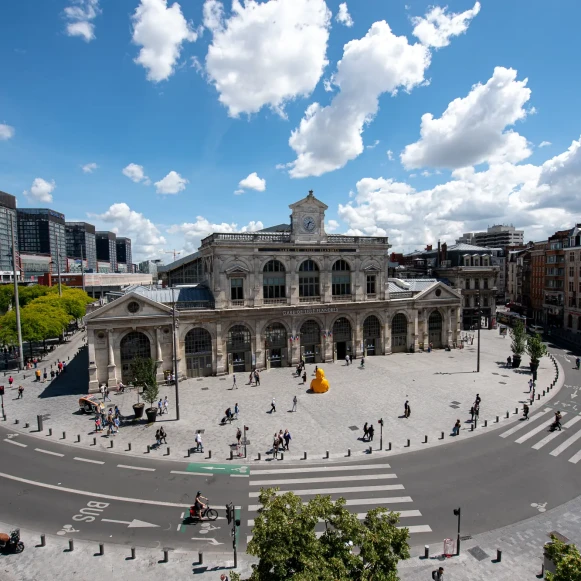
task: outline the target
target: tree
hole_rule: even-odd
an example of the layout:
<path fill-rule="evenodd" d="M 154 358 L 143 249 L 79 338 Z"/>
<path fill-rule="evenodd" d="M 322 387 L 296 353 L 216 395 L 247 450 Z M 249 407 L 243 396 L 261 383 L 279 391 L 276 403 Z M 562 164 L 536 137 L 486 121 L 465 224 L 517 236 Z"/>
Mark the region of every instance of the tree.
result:
<path fill-rule="evenodd" d="M 248 581 L 313 581 L 398 581 L 397 565 L 400 560 L 409 558 L 408 529 L 398 529 L 399 515 L 381 507 L 369 511 L 363 522 L 345 508 L 345 500 L 332 501 L 329 496 L 317 496 L 304 505 L 300 497 L 291 492 L 278 495 L 277 489 L 261 489 L 260 500 L 263 507 L 255 520 L 252 539 L 248 545 L 247 552 L 259 558 Z M 317 538 L 315 528 L 319 522 L 323 522 L 326 530 L 321 537 Z M 240 576 L 233 572 L 231 581 L 240 581 Z"/>
<path fill-rule="evenodd" d="M 0 285 L 0 313 L 5 313 L 13 306 L 14 302 L 14 289 L 13 285 L 5 285 Z"/>
<path fill-rule="evenodd" d="M 547 349 L 545 344 L 539 334 L 536 334 L 527 338 L 526 350 L 531 359 L 531 366 L 538 368 L 539 363 L 541 358 L 547 355 Z"/>
<path fill-rule="evenodd" d="M 150 404 L 150 407 L 153 407 L 159 396 L 159 388 L 157 382 L 151 384 L 147 384 L 143 392 L 143 399 Z"/>
<path fill-rule="evenodd" d="M 133 384 L 136 386 L 150 386 L 157 383 L 157 363 L 151 358 L 147 358 L 135 357 L 130 364 L 130 369 L 133 380 Z"/>
<path fill-rule="evenodd" d="M 551 535 L 551 542 L 546 544 L 544 548 L 547 555 L 555 565 L 555 573 L 546 572 L 546 578 L 549 581 L 581 581 L 581 556 L 577 547 L 573 544 L 566 544 L 556 538 L 555 536 Z"/>
<path fill-rule="evenodd" d="M 524 326 L 521 321 L 517 321 L 514 326 L 510 330 L 510 335 L 512 339 L 511 348 L 513 354 L 517 356 L 521 356 L 525 352 L 526 346 L 526 331 Z"/>

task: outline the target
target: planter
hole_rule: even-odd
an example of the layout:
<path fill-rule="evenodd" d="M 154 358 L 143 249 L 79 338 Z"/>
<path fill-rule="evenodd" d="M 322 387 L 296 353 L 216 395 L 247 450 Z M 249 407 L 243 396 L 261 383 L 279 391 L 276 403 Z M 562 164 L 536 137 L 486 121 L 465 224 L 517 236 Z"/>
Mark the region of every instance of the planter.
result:
<path fill-rule="evenodd" d="M 139 404 L 135 404 L 132 406 L 134 411 L 135 417 L 135 419 L 140 419 L 143 417 L 144 409 L 144 403 L 137 403 Z"/>
<path fill-rule="evenodd" d="M 512 368 L 518 368 L 520 367 L 522 358 L 521 355 L 515 354 L 512 359 Z"/>
<path fill-rule="evenodd" d="M 157 408 L 151 407 L 145 410 L 146 415 L 148 423 L 154 423 L 156 420 L 158 412 Z"/>
<path fill-rule="evenodd" d="M 538 371 L 539 363 L 540 362 L 533 362 L 531 361 L 530 365 L 530 369 L 532 373 Z"/>

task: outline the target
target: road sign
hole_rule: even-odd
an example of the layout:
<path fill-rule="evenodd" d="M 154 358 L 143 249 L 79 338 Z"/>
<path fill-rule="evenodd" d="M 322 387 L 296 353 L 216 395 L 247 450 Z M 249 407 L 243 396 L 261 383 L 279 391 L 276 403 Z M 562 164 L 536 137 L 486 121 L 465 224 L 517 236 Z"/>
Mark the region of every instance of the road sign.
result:
<path fill-rule="evenodd" d="M 104 522 L 123 524 L 128 525 L 127 529 L 128 528 L 148 528 L 159 527 L 159 525 L 154 524 L 145 522 L 140 520 L 134 519 L 131 521 L 125 521 L 110 519 L 100 519 Z"/>
<path fill-rule="evenodd" d="M 210 464 L 202 463 L 189 463 L 186 470 L 193 473 L 204 474 L 212 473 L 221 474 L 249 474 L 249 466 L 238 466 L 234 464 L 220 464 L 214 463 Z"/>

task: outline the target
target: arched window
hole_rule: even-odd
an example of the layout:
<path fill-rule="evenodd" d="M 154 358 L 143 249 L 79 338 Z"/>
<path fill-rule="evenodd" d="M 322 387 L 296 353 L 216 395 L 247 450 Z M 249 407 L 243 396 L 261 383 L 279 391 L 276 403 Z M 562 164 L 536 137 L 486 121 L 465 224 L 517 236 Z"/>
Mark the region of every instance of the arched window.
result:
<path fill-rule="evenodd" d="M 334 323 L 332 332 L 333 334 L 333 341 L 336 342 L 351 341 L 352 334 L 350 321 L 344 317 L 340 317 Z"/>
<path fill-rule="evenodd" d="M 228 352 L 236 352 L 251 351 L 251 334 L 248 328 L 244 325 L 235 325 L 228 330 L 227 349 Z"/>
<path fill-rule="evenodd" d="M 267 349 L 276 348 L 283 348 L 287 346 L 287 336 L 286 329 L 283 324 L 279 323 L 273 323 L 266 327 L 265 332 L 265 345 Z"/>
<path fill-rule="evenodd" d="M 401 352 L 407 350 L 407 344 L 408 322 L 406 316 L 402 313 L 398 313 L 393 318 L 391 324 L 391 330 L 392 352 Z"/>
<path fill-rule="evenodd" d="M 363 339 L 380 338 L 381 336 L 381 324 L 378 318 L 374 315 L 369 315 L 365 320 L 363 324 Z"/>
<path fill-rule="evenodd" d="M 266 263 L 263 269 L 263 299 L 280 299 L 286 297 L 286 284 L 285 267 L 279 260 L 271 260 Z"/>
<path fill-rule="evenodd" d="M 146 359 L 151 358 L 151 346 L 149 338 L 143 333 L 138 331 L 132 331 L 123 337 L 120 344 L 120 348 L 122 371 L 122 380 L 129 382 L 134 380 L 133 374 L 131 370 L 131 362 L 137 358 Z"/>
<path fill-rule="evenodd" d="M 203 354 L 212 353 L 212 341 L 210 333 L 205 329 L 197 327 L 197 328 L 192 329 L 186 334 L 185 341 L 185 351 L 186 355 Z"/>
<path fill-rule="evenodd" d="M 351 274 L 349 265 L 345 260 L 341 259 L 335 262 L 332 267 L 332 296 L 340 296 L 351 295 Z"/>
<path fill-rule="evenodd" d="M 300 330 L 300 334 L 301 346 L 319 344 L 321 340 L 321 332 L 319 324 L 313 320 L 306 320 L 302 325 Z"/>
<path fill-rule="evenodd" d="M 319 269 L 316 263 L 309 259 L 300 264 L 299 271 L 299 297 L 320 297 L 319 282 Z"/>
<path fill-rule="evenodd" d="M 442 329 L 443 322 L 441 313 L 438 311 L 433 311 L 430 315 L 428 320 L 429 342 L 433 344 L 433 346 L 437 348 L 441 347 L 441 343 Z"/>
<path fill-rule="evenodd" d="M 479 266 L 480 264 L 480 256 L 478 255 L 473 255 L 473 266 Z"/>

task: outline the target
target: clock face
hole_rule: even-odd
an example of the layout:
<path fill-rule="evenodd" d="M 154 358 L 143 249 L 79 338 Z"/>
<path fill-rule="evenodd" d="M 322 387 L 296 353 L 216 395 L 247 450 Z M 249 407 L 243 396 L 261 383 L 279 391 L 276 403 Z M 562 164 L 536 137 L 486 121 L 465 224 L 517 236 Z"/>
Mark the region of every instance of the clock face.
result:
<path fill-rule="evenodd" d="M 315 229 L 315 220 L 310 216 L 308 216 L 303 219 L 303 226 L 306 231 L 311 232 Z"/>

